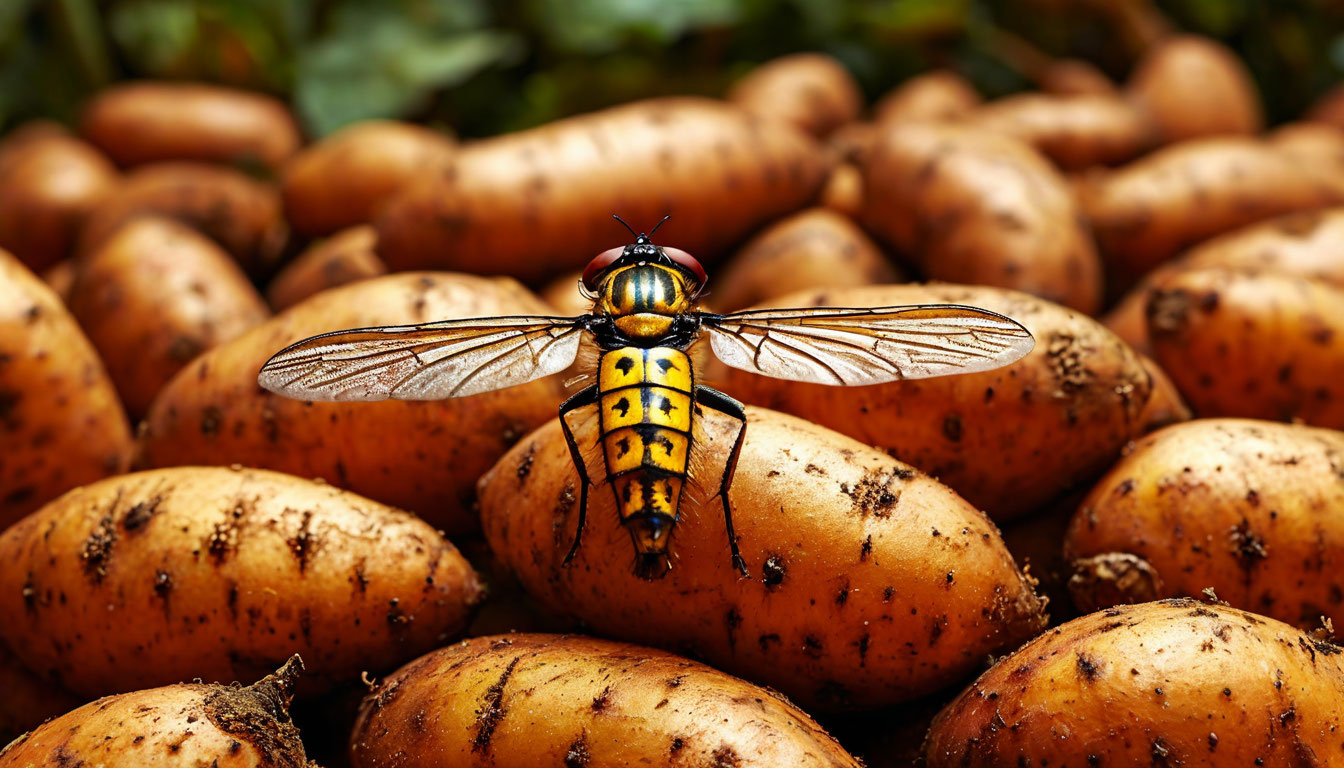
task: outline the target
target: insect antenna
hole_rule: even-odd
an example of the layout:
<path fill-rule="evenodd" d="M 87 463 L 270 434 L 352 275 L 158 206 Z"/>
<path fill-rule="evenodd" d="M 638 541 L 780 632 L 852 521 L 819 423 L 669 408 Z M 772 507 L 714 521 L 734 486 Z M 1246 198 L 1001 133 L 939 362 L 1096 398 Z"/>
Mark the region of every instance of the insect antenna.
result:
<path fill-rule="evenodd" d="M 613 213 L 612 217 L 619 222 L 633 235 L 637 236 L 637 234 L 633 228 L 626 222 L 617 215 Z"/>
<path fill-rule="evenodd" d="M 658 228 L 670 218 L 670 214 L 666 214 L 659 222 L 649 233 L 650 237 L 656 232 Z"/>

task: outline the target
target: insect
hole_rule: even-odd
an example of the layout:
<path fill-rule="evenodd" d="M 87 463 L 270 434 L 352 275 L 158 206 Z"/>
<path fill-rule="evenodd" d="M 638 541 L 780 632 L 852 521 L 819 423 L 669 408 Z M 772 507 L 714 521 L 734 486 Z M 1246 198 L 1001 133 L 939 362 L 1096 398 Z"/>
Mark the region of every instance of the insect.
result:
<path fill-rule="evenodd" d="M 565 416 L 582 407 L 597 406 L 601 450 L 619 518 L 634 542 L 637 571 L 646 578 L 659 578 L 672 566 L 667 551 L 687 479 L 696 407 L 712 409 L 737 421 L 736 435 L 718 486 L 733 567 L 747 574 L 734 532 L 729 492 L 748 423 L 742 403 L 698 382 L 687 348 L 706 333 L 715 356 L 732 367 L 793 381 L 851 386 L 995 369 L 1025 356 L 1035 344 L 1030 332 L 1010 318 L 974 307 L 947 304 L 869 308 L 809 308 L 749 310 L 717 315 L 696 308 L 708 282 L 703 266 L 685 250 L 658 246 L 615 216 L 636 238 L 634 243 L 602 252 L 585 267 L 579 290 L 595 302 L 591 312 L 575 317 L 517 316 L 453 320 L 417 325 L 355 329 L 324 334 L 298 342 L 275 355 L 260 369 L 259 384 L 273 392 L 305 400 L 370 401 L 390 398 L 424 400 L 465 396 L 516 385 L 565 370 L 574 362 L 585 334 L 600 348 L 595 381 L 560 404 L 560 421 L 580 483 L 577 527 L 565 564 L 578 552 L 588 512 L 589 477 L 581 449 Z"/>

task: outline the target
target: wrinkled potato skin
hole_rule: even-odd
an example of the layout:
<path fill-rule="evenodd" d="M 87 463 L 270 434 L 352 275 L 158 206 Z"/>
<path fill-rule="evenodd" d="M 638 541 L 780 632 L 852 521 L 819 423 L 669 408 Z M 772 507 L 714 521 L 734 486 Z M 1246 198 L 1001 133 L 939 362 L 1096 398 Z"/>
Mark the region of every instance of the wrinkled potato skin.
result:
<path fill-rule="evenodd" d="M 371 226 L 362 225 L 339 232 L 311 246 L 286 266 L 276 275 L 267 288 L 267 300 L 276 312 L 286 309 L 321 291 L 387 274 L 387 268 L 376 252 L 376 234 Z"/>
<path fill-rule="evenodd" d="M 117 186 L 117 172 L 110 162 L 91 146 L 75 138 L 44 131 L 36 135 L 21 130 L 20 135 L 8 138 L 0 148 L 0 247 L 9 250 L 34 271 L 41 271 L 70 255 L 79 229 L 89 213 L 107 198 Z"/>
<path fill-rule="evenodd" d="M 282 102 L 259 93 L 199 83 L 145 82 L 121 84 L 104 90 L 86 106 L 80 122 L 81 133 L 123 167 L 173 160 L 231 163 L 258 163 L 274 170 L 298 150 L 302 140 L 293 117 Z"/>
<path fill-rule="evenodd" d="M 986 104 L 966 119 L 975 127 L 1011 136 L 1033 146 L 1063 170 L 1079 170 L 1098 165 L 1112 165 L 1128 161 L 1146 150 L 1151 143 L 1151 129 L 1143 115 L 1130 104 L 1114 95 L 1079 95 L 1019 94 Z"/>
<path fill-rule="evenodd" d="M 856 119 L 863 108 L 863 98 L 856 80 L 839 61 L 829 55 L 814 53 L 801 53 L 778 58 L 756 67 L 734 85 L 726 97 L 728 101 L 761 118 L 781 121 L 818 138 L 824 138 L 839 127 Z"/>
<path fill-rule="evenodd" d="M 269 311 L 256 290 L 231 257 L 208 238 L 173 220 L 149 217 L 130 221 L 85 257 L 71 291 L 68 306 L 101 356 L 128 412 L 135 418 L 144 414 L 163 385 L 201 352 L 237 336 L 269 317 Z"/>
<path fill-rule="evenodd" d="M 0 642 L 0 689 L 5 695 L 0 696 L 0 743 L 7 744 L 23 733 L 39 725 L 49 718 L 60 715 L 79 706 L 83 701 L 64 691 L 49 681 L 41 679 L 26 668 L 4 645 Z"/>
<path fill-rule="evenodd" d="M 484 274 L 506 273 L 525 281 L 539 281 L 584 265 L 602 250 L 629 242 L 629 233 L 609 218 L 613 211 L 644 232 L 669 213 L 672 221 L 658 233 L 658 244 L 681 247 L 705 261 L 761 224 L 805 206 L 819 190 L 827 171 L 824 154 L 811 138 L 783 124 L 749 117 L 733 106 L 704 99 L 674 98 L 643 101 L 468 145 L 461 150 L 443 173 L 416 183 L 392 199 L 376 219 L 380 253 L 391 269 L 444 268 Z"/>
<path fill-rule="evenodd" d="M 874 119 L 881 124 L 891 124 L 929 120 L 934 121 L 954 120 L 968 115 L 981 104 L 981 97 L 966 79 L 948 70 L 936 70 L 910 78 L 878 100 L 873 109 Z"/>
<path fill-rule="evenodd" d="M 108 697 L 89 703 L 45 724 L 0 750 L 0 768 L 99 766 L 103 768 L 178 768 L 182 766 L 210 766 L 220 768 L 316 768 L 307 761 L 298 730 L 292 725 L 287 710 L 300 664 L 294 663 L 248 687 L 193 684 L 180 684 Z"/>
<path fill-rule="evenodd" d="M 370 221 L 380 205 L 416 177 L 433 173 L 455 152 L 455 144 L 447 135 L 413 124 L 393 121 L 371 120 L 353 124 L 305 149 L 286 164 L 281 185 L 287 217 L 296 231 L 309 236 L 325 235 Z"/>
<path fill-rule="evenodd" d="M 79 240 L 79 254 L 87 254 L 99 246 L 129 220 L 146 215 L 159 215 L 176 219 L 208 235 L 228 251 L 250 275 L 261 276 L 273 269 L 288 239 L 288 227 L 283 218 L 278 194 L 274 188 L 229 168 L 189 163 L 164 163 L 142 167 L 127 175 L 117 192 L 90 213 Z"/>
<path fill-rule="evenodd" d="M 752 239 L 717 272 L 711 285 L 714 305 L 719 311 L 732 311 L 779 296 L 808 288 L 843 287 L 898 282 L 903 278 L 876 244 L 850 219 L 824 208 L 812 208 L 777 222 Z"/>
<path fill-rule="evenodd" d="M 14 258 L 0 250 L 0 441 L 5 446 L 0 464 L 0 530 L 70 488 L 126 470 L 132 447 L 130 425 L 100 359 L 58 297 Z"/>
<path fill-rule="evenodd" d="M 1150 381 L 1137 355 L 1094 321 L 1077 313 L 1024 294 L 986 287 L 909 285 L 799 292 L 770 302 L 768 306 L 831 306 L 866 307 L 938 303 L 973 305 L 1007 315 L 1027 327 L 1036 338 L 1035 348 L 1026 358 L 999 370 L 847 389 L 777 380 L 729 369 L 721 389 L 746 402 L 795 414 L 879 448 L 939 479 L 998 521 L 1030 512 L 1106 468 L 1129 438 L 1139 433 L 1140 415 L 1151 394 Z"/>
<path fill-rule="evenodd" d="M 77 693 L 94 696 L 197 678 L 216 683 L 251 678 L 297 652 L 306 660 L 305 691 L 317 692 L 358 677 L 362 670 L 387 670 L 461 632 L 482 593 L 477 576 L 457 550 L 430 526 L 413 516 L 332 487 L 272 472 L 203 467 L 178 467 L 110 478 L 71 492 L 4 532 L 0 547 L 0 636 L 30 668 Z"/>
<path fill-rule="evenodd" d="M 238 463 L 319 478 L 390 505 L 415 512 L 452 535 L 479 528 L 473 507 L 475 482 L 517 439 L 554 415 L 564 393 L 553 378 L 470 397 L 438 401 L 329 402 L 307 403 L 260 390 L 255 377 L 263 363 L 286 346 L 314 334 L 349 328 L 422 323 L 466 317 L 554 313 L 546 305 L 511 279 L 440 273 L 403 273 L 364 281 L 323 292 L 197 358 L 163 389 L 148 414 L 140 443 L 142 459 L 147 466 Z"/>
<path fill-rule="evenodd" d="M 1188 767 L 1333 765 L 1343 758 L 1344 658 L 1339 647 L 1300 633 L 1291 627 L 1232 608 L 1183 599 L 1112 608 L 1078 619 L 1033 640 L 986 672 L 934 720 L 923 753 L 929 768 L 1014 768 L 1021 765 L 1184 766 Z"/>
<path fill-rule="evenodd" d="M 1102 295 L 1100 262 L 1065 181 L 1044 157 L 1017 140 L 991 132 L 958 126 L 918 123 L 890 128 L 879 140 L 865 167 L 863 224 L 898 250 L 911 255 L 930 279 L 1014 288 L 1093 314 L 1100 308 Z"/>
<path fill-rule="evenodd" d="M 695 449 L 702 493 L 683 493 L 679 522 L 671 537 L 672 568 L 660 579 L 645 581 L 634 572 L 634 551 L 627 533 L 617 525 L 608 486 L 593 486 L 581 546 L 569 567 L 562 564 L 577 527 L 578 481 L 558 422 L 552 422 L 520 442 L 481 481 L 482 524 L 491 547 L 539 602 L 579 618 L 596 633 L 688 653 L 733 674 L 777 688 L 810 709 L 843 710 L 867 708 L 912 699 L 960 679 L 989 652 L 1021 642 L 1045 626 L 1043 606 L 1001 542 L 994 525 L 948 488 L 869 447 L 799 419 L 749 407 L 746 437 L 730 493 L 734 526 L 751 577 L 742 577 L 731 565 L 721 503 L 713 496 L 737 426 L 705 409 Z M 581 446 L 595 442 L 596 420 L 574 416 L 575 436 Z M 604 478 L 600 460 L 589 461 L 590 477 Z"/>
<path fill-rule="evenodd" d="M 1164 143 L 1173 143 L 1206 136 L 1233 134 L 1253 135 L 1260 132 L 1264 122 L 1258 93 L 1249 72 L 1236 54 L 1212 39 L 1195 36 L 1172 36 L 1152 48 L 1138 64 L 1126 85 L 1126 95 L 1146 113 Z"/>
<path fill-rule="evenodd" d="M 1208 586 L 1232 605 L 1309 629 L 1319 627 L 1321 615 L 1344 623 L 1344 530 L 1323 523 L 1328 510 L 1344 509 L 1344 486 L 1338 473 L 1344 469 L 1344 433 L 1311 427 L 1240 419 L 1204 419 L 1168 428 L 1143 439 L 1101 480 L 1079 507 L 1065 539 L 1065 556 L 1069 561 L 1125 552 L 1146 560 L 1155 574 L 1160 597 L 1193 596 Z M 1095 610 L 1089 591 L 1074 592 L 1082 610 Z"/>
<path fill-rule="evenodd" d="M 520 634 L 473 638 L 421 657 L 385 680 L 366 697 L 352 739 L 352 767 L 361 768 L 488 764 L 502 768 L 527 768 L 544 765 L 589 766 L 667 765 L 861 767 L 803 711 L 776 694 L 687 659 L 630 644 L 572 636 Z"/>
<path fill-rule="evenodd" d="M 1300 421 L 1317 426 L 1344 428 L 1344 297 L 1344 291 L 1321 282 L 1281 274 L 1207 269 L 1183 271 L 1156 284 L 1147 303 L 1147 318 L 1154 359 L 1168 372 L 1194 411 L 1202 417 L 1225 416 Z"/>

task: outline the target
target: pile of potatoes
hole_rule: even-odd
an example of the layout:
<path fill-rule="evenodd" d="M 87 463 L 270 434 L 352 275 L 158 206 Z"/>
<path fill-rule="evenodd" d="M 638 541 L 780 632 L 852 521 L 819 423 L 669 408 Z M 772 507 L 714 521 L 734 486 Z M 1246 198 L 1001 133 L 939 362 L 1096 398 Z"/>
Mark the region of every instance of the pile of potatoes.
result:
<path fill-rule="evenodd" d="M 783 57 L 744 74 L 723 97 L 654 98 L 470 143 L 420 125 L 371 120 L 309 142 L 281 101 L 202 83 L 117 84 L 90 101 L 76 125 L 27 123 L 0 139 L 0 733 L 0 766 L 189 764 L 231 766 L 843 766 L 1344 765 L 1344 656 L 1331 635 L 1344 613 L 1344 128 L 1334 95 L 1297 122 L 1266 132 L 1257 92 L 1240 61 L 1210 39 L 1155 35 L 1121 84 L 1085 62 L 1030 58 L 1038 91 L 987 101 L 955 71 L 932 71 L 901 83 L 870 105 L 842 62 L 816 52 Z M 330 330 L 504 315 L 583 315 L 593 305 L 578 289 L 579 272 L 597 252 L 630 241 L 611 213 L 645 230 L 670 213 L 655 241 L 691 251 L 710 269 L 705 309 L 965 303 L 1013 317 L 1036 339 L 1030 354 L 999 370 L 844 390 L 752 375 L 691 349 L 700 379 L 745 402 L 748 425 L 729 494 L 745 576 L 732 563 L 717 481 L 730 466 L 735 422 L 699 411 L 691 476 L 663 578 L 644 578 L 599 478 L 577 556 L 565 559 L 579 526 L 579 481 L 556 411 L 586 366 L 516 387 L 447 401 L 301 402 L 259 388 L 258 368 L 288 343 Z M 598 442 L 598 420 L 587 410 L 569 422 L 581 447 Z"/>

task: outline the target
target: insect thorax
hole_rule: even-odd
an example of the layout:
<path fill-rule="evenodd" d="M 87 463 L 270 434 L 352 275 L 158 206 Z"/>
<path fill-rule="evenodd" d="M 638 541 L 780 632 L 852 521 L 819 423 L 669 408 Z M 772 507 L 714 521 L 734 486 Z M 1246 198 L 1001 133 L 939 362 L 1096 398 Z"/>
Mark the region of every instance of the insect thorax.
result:
<path fill-rule="evenodd" d="M 600 313 L 610 315 L 619 330 L 632 339 L 657 339 L 667 333 L 677 316 L 690 308 L 691 300 L 686 279 L 678 270 L 660 264 L 638 263 L 615 271 L 604 280 L 596 309 Z"/>

